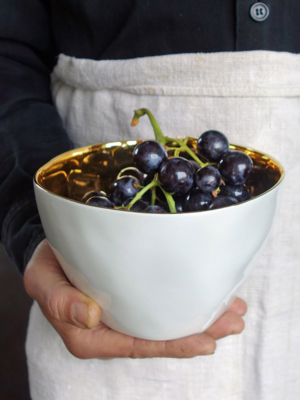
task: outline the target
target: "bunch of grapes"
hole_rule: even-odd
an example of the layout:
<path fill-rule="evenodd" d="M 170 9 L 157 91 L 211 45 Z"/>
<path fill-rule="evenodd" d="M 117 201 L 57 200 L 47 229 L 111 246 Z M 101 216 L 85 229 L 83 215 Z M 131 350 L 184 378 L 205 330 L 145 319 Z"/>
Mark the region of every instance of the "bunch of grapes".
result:
<path fill-rule="evenodd" d="M 140 117 L 147 114 L 154 129 L 156 140 L 143 141 L 136 146 L 133 152 L 133 166 L 122 170 L 113 184 L 109 195 L 101 191 L 95 191 L 86 193 L 82 200 L 86 204 L 101 207 L 121 209 L 127 211 L 135 211 L 151 213 L 169 213 L 199 211 L 224 207 L 248 200 L 251 196 L 245 184 L 251 173 L 253 164 L 252 159 L 246 154 L 237 150 L 233 151 L 229 150 L 229 142 L 225 135 L 220 132 L 212 130 L 204 132 L 197 141 L 197 155 L 188 145 L 188 141 L 193 138 L 177 139 L 164 136 L 157 122 L 149 110 L 145 109 L 140 109 L 135 111 L 131 126 L 137 125 Z M 168 156 L 171 151 L 173 156 Z M 183 156 L 188 155 L 189 159 Z"/>

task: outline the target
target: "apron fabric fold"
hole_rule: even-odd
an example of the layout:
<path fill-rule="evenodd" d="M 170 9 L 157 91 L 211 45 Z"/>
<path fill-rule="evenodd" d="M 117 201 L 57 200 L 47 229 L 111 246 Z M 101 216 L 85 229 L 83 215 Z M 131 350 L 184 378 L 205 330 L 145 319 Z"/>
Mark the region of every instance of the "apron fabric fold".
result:
<path fill-rule="evenodd" d="M 204 131 L 212 129 L 222 131 L 232 143 L 247 146 L 275 156 L 286 169 L 285 188 L 281 210 L 273 230 L 256 266 L 239 295 L 247 301 L 246 329 L 241 335 L 228 337 L 219 341 L 215 355 L 184 360 L 170 359 L 147 359 L 79 360 L 72 356 L 65 347 L 62 340 L 45 318 L 36 303 L 32 306 L 26 346 L 32 400 L 76 400 L 82 399 L 97 400 L 200 399 L 207 400 L 295 400 L 299 398 L 300 384 L 300 343 L 299 339 L 300 321 L 300 248 L 299 244 L 300 224 L 300 189 L 298 182 L 300 169 L 300 55 L 281 52 L 259 51 L 246 52 L 172 55 L 125 60 L 101 61 L 82 59 L 61 55 L 52 75 L 53 98 L 65 126 L 76 147 L 109 141 L 154 138 L 152 128 L 145 116 L 135 128 L 130 126 L 133 110 L 144 107 L 149 108 L 157 119 L 165 135 L 176 137 L 199 137 Z"/>

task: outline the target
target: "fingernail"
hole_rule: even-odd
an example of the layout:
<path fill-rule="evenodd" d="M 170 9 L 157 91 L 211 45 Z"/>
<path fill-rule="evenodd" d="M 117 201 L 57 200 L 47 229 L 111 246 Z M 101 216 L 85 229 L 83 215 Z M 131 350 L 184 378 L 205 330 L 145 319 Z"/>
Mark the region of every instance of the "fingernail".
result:
<path fill-rule="evenodd" d="M 72 307 L 72 316 L 77 326 L 81 328 L 86 328 L 87 326 L 88 309 L 86 304 L 84 303 L 74 303 Z"/>

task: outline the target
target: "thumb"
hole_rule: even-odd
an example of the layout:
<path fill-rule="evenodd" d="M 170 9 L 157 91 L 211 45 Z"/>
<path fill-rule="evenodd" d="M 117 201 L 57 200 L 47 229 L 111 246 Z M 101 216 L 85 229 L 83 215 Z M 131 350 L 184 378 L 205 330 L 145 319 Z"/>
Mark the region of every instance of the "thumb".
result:
<path fill-rule="evenodd" d="M 99 324 L 101 313 L 100 308 L 96 302 L 72 286 L 66 277 L 50 247 L 46 239 L 39 244 L 26 268 L 24 275 L 24 281 L 25 289 L 31 298 L 37 301 L 44 314 L 49 321 L 54 320 L 69 323 L 80 328 L 92 328 Z"/>

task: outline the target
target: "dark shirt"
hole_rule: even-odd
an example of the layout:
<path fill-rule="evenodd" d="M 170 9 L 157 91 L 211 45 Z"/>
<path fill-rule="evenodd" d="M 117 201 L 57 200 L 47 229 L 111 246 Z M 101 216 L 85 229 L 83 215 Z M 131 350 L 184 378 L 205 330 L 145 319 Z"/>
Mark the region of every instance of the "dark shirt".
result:
<path fill-rule="evenodd" d="M 74 0 L 2 0 L 0 11 L 0 151 L 0 214 L 1 238 L 11 259 L 22 273 L 38 243 L 45 237 L 38 215 L 33 193 L 32 177 L 38 168 L 56 155 L 70 149 L 72 145 L 52 101 L 50 89 L 50 73 L 56 63 L 57 55 L 62 53 L 72 56 L 99 60 L 108 59 L 121 59 L 181 53 L 264 50 L 300 52 L 300 0 L 264 0 L 269 9 L 269 16 L 265 21 L 257 22 L 250 15 L 250 8 L 255 2 L 251 0 Z"/>

